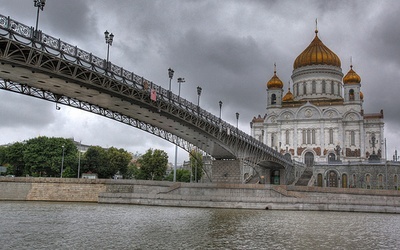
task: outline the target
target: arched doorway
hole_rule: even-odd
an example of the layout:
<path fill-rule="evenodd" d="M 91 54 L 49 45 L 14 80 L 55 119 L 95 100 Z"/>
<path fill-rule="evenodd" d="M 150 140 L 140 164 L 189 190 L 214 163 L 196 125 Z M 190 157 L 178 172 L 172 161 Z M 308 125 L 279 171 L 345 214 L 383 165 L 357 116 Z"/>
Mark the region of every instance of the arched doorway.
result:
<path fill-rule="evenodd" d="M 322 174 L 318 174 L 317 177 L 317 185 L 318 187 L 322 187 L 323 185 L 323 181 Z"/>
<path fill-rule="evenodd" d="M 331 187 L 338 187 L 338 182 L 337 173 L 334 171 L 332 170 L 328 172 L 328 185 L 326 186 Z"/>
<path fill-rule="evenodd" d="M 271 176 L 271 184 L 278 185 L 280 185 L 280 171 L 278 170 L 272 170 L 271 173 L 272 173 Z"/>
<path fill-rule="evenodd" d="M 307 167 L 312 167 L 314 163 L 314 154 L 311 152 L 307 152 L 305 155 L 305 163 Z"/>
<path fill-rule="evenodd" d="M 347 175 L 346 174 L 342 174 L 342 188 L 347 188 L 348 186 Z"/>

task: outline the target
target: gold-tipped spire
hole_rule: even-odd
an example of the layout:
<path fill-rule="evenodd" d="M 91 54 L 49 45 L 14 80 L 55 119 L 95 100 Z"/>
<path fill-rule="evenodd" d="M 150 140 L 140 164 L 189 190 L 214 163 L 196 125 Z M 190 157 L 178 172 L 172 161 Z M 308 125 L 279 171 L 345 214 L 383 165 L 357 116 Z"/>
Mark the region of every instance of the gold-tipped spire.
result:
<path fill-rule="evenodd" d="M 318 37 L 318 33 L 317 18 L 316 23 L 315 36 L 313 40 L 309 45 L 296 59 L 293 65 L 294 69 L 296 69 L 304 66 L 315 65 L 330 65 L 338 67 L 341 67 L 341 62 L 338 56 L 326 46 L 323 43 Z"/>
<path fill-rule="evenodd" d="M 272 78 L 267 82 L 267 88 L 269 89 L 274 88 L 278 88 L 282 89 L 283 87 L 283 83 L 279 78 L 276 73 L 276 63 L 274 63 L 274 74 Z"/>

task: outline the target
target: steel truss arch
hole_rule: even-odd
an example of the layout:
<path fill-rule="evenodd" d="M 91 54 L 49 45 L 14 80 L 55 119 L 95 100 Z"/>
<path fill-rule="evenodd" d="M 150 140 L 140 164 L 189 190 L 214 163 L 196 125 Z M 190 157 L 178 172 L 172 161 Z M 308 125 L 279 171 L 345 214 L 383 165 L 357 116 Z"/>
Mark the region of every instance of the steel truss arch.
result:
<path fill-rule="evenodd" d="M 104 116 L 148 132 L 175 144 L 187 151 L 195 147 L 218 159 L 244 159 L 255 164 L 265 161 L 273 162 L 287 168 L 295 166 L 294 162 L 247 134 L 203 109 L 146 79 L 109 62 L 83 50 L 39 31 L 35 37 L 33 27 L 29 27 L 7 17 L 0 15 L 0 62 L 8 66 L 9 72 L 0 70 L 0 78 L 5 79 L 1 88 L 19 93 L 33 96 L 50 101 L 57 102 Z M 171 126 L 159 127 L 144 119 L 121 113 L 122 109 L 111 107 L 104 103 L 90 98 L 96 94 L 100 94 L 115 105 L 119 102 L 125 102 L 150 111 L 156 114 L 162 114 L 162 119 L 171 120 L 175 124 L 190 130 L 192 134 L 175 130 Z M 17 78 L 7 78 L 11 75 L 12 67 L 24 72 L 31 71 L 31 77 L 39 77 L 34 84 L 25 79 Z M 57 79 L 50 84 L 39 78 L 44 76 Z M 81 88 L 85 94 L 85 98 L 81 98 L 75 93 Z M 157 101 L 150 100 L 152 91 L 157 92 Z M 71 89 L 69 93 L 64 93 L 58 84 Z"/>

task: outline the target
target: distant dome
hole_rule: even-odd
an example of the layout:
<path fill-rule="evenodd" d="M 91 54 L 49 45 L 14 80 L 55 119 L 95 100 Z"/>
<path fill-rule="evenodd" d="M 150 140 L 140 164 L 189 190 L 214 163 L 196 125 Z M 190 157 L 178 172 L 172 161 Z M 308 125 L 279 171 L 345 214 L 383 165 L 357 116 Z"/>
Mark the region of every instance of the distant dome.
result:
<path fill-rule="evenodd" d="M 362 92 L 360 90 L 360 99 L 363 100 L 364 98 L 364 96 Z"/>
<path fill-rule="evenodd" d="M 361 81 L 361 77 L 351 68 L 353 67 L 351 64 L 349 72 L 347 73 L 343 79 L 343 83 L 346 84 L 359 84 Z"/>
<path fill-rule="evenodd" d="M 282 89 L 283 87 L 283 83 L 276 74 L 276 70 L 274 70 L 274 74 L 272 78 L 267 82 L 267 88 L 269 89 L 274 88 L 278 88 Z"/>
<path fill-rule="evenodd" d="M 341 62 L 338 56 L 322 43 L 322 41 L 317 37 L 318 29 L 315 32 L 315 37 L 308 47 L 297 57 L 293 65 L 294 69 L 296 69 L 304 66 L 315 65 L 330 65 L 338 67 L 341 67 Z"/>
<path fill-rule="evenodd" d="M 283 102 L 292 101 L 293 99 L 293 95 L 290 90 L 290 88 L 289 88 L 287 93 L 285 95 L 282 100 Z"/>

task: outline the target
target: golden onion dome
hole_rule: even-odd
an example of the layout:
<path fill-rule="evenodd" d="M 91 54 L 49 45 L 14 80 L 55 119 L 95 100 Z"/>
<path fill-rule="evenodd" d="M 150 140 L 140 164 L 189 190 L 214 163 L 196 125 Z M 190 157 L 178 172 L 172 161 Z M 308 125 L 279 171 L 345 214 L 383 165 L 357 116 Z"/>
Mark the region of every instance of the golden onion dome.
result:
<path fill-rule="evenodd" d="M 359 84 L 361 81 L 361 77 L 352 69 L 353 67 L 351 64 L 349 72 L 344 76 L 343 81 L 344 84 Z"/>
<path fill-rule="evenodd" d="M 315 30 L 315 37 L 308 47 L 297 57 L 293 65 L 294 69 L 296 69 L 304 66 L 315 65 L 330 65 L 334 66 L 341 67 L 341 62 L 338 56 L 327 47 L 322 42 L 317 36 L 318 30 Z"/>
<path fill-rule="evenodd" d="M 283 87 L 283 83 L 276 74 L 276 69 L 275 68 L 274 73 L 273 77 L 267 82 L 267 88 L 269 89 L 274 88 L 278 88 L 282 89 Z"/>
<path fill-rule="evenodd" d="M 360 90 L 360 99 L 363 100 L 364 98 L 364 96 L 362 92 Z"/>
<path fill-rule="evenodd" d="M 292 101 L 293 99 L 293 95 L 290 90 L 290 88 L 289 88 L 287 93 L 285 95 L 282 100 L 284 102 Z"/>

